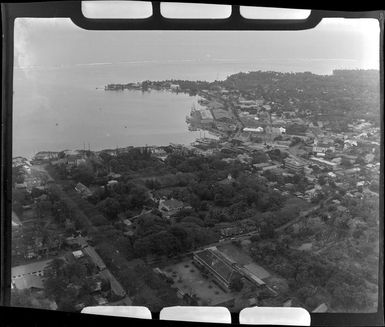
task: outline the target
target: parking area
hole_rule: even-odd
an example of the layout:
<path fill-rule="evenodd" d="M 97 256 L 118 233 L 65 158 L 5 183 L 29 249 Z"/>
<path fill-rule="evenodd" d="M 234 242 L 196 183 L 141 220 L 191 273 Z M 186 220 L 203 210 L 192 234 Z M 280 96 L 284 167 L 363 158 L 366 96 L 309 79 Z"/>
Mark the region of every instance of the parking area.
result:
<path fill-rule="evenodd" d="M 191 295 L 194 294 L 197 296 L 199 305 L 217 305 L 229 301 L 235 297 L 230 291 L 226 292 L 215 284 L 212 278 L 204 276 L 196 266 L 194 265 L 191 259 L 167 266 L 162 270 L 175 281 L 173 286 L 178 288 L 183 292 Z"/>

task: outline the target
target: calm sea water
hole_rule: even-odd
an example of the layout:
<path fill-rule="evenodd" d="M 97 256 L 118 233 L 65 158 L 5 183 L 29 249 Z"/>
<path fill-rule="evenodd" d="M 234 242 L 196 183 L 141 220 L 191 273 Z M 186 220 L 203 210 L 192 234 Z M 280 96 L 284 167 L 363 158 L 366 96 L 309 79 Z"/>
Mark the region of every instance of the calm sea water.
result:
<path fill-rule="evenodd" d="M 154 91 L 143 93 L 139 91 L 105 92 L 103 86 L 109 83 L 123 83 L 147 80 L 182 79 L 212 81 L 216 79 L 224 79 L 229 75 L 242 71 L 263 70 L 290 71 L 304 71 L 309 70 L 321 74 L 330 74 L 334 64 L 328 61 L 316 64 L 312 62 L 266 61 L 238 63 L 234 62 L 225 62 L 207 63 L 203 62 L 155 63 L 93 64 L 68 67 L 60 67 L 49 69 L 15 70 L 14 77 L 13 140 L 13 156 L 21 155 L 29 157 L 38 151 L 48 150 L 57 151 L 68 149 L 81 149 L 90 145 L 91 150 L 96 150 L 133 145 L 165 145 L 171 142 L 187 144 L 195 140 L 199 133 L 188 131 L 185 118 L 189 113 L 193 104 L 197 106 L 197 98 L 182 94 Z"/>

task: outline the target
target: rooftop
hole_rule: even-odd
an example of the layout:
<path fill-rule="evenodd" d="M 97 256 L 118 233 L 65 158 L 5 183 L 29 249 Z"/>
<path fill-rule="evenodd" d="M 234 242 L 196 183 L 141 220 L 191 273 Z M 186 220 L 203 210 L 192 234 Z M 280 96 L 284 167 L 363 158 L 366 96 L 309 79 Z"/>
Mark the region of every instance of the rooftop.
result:
<path fill-rule="evenodd" d="M 217 120 L 225 118 L 231 120 L 233 118 L 232 114 L 228 111 L 221 109 L 214 109 L 213 108 L 212 113 L 215 119 L 217 119 Z"/>
<path fill-rule="evenodd" d="M 217 253 L 215 252 L 211 249 L 204 249 L 206 250 L 199 251 L 194 253 L 195 255 L 213 269 L 219 275 L 225 280 L 230 283 L 232 275 L 235 271 L 233 267 L 225 261 L 225 259 Z"/>
<path fill-rule="evenodd" d="M 170 211 L 171 210 L 178 209 L 184 206 L 183 202 L 180 201 L 175 199 L 170 199 L 168 200 L 164 200 L 162 203 L 162 205 L 168 207 Z"/>
<path fill-rule="evenodd" d="M 83 247 L 82 251 L 91 258 L 95 265 L 101 270 L 105 269 L 106 267 L 104 262 L 92 246 L 88 246 L 84 248 Z"/>

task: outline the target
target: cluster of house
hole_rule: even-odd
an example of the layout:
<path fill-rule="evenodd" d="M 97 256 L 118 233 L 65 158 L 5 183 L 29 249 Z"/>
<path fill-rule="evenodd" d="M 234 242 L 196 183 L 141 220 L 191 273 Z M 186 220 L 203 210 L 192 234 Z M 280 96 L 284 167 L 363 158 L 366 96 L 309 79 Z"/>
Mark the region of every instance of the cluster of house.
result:
<path fill-rule="evenodd" d="M 31 167 L 32 165 L 30 161 L 26 158 L 20 156 L 12 158 L 12 167 L 20 169 L 26 173 L 30 173 Z"/>
<path fill-rule="evenodd" d="M 13 181 L 13 187 L 18 190 L 24 190 L 31 194 L 32 188 L 37 188 L 41 190 L 45 190 L 45 185 L 51 181 L 48 177 L 44 180 L 35 176 L 32 176 L 31 172 L 32 164 L 29 160 L 23 157 L 16 157 L 12 159 L 12 167 L 16 173 L 16 180 Z M 19 176 L 21 180 L 18 179 Z"/>
<path fill-rule="evenodd" d="M 151 88 L 148 84 L 148 80 L 147 82 L 137 82 L 122 84 L 107 84 L 104 88 L 105 91 L 114 91 L 133 90 L 140 90 L 142 89 L 151 90 Z M 177 92 L 181 89 L 179 84 L 173 83 L 162 83 L 162 85 L 160 88 L 169 90 L 173 92 Z"/>
<path fill-rule="evenodd" d="M 32 163 L 37 164 L 39 164 L 51 161 L 57 159 L 59 155 L 59 152 L 45 151 L 41 151 L 37 153 L 33 156 Z"/>
<path fill-rule="evenodd" d="M 78 167 L 87 163 L 87 152 L 84 150 L 65 150 L 60 152 L 60 158 L 58 157 L 50 159 L 51 164 L 56 166 L 57 165 L 64 165 L 66 170 L 66 174 L 70 177 L 72 173 L 74 168 Z"/>
<path fill-rule="evenodd" d="M 13 230 L 12 258 L 19 258 L 27 260 L 40 259 L 46 257 L 53 256 L 57 255 L 61 248 L 63 244 L 62 238 L 60 234 L 56 233 L 52 233 L 49 235 L 43 237 L 40 232 L 36 231 L 34 224 L 28 226 L 28 222 L 23 221 Z M 30 233 L 34 232 L 34 234 L 28 242 L 24 241 L 26 233 Z"/>
<path fill-rule="evenodd" d="M 243 118 L 250 115 L 253 127 L 244 127 L 242 132 L 236 135 L 229 140 L 223 139 L 206 142 L 194 142 L 195 151 L 203 155 L 211 155 L 217 152 L 229 153 L 229 157 L 221 159 L 228 162 L 237 161 L 251 165 L 255 171 L 264 172 L 269 171 L 274 174 L 292 176 L 291 174 L 304 175 L 309 184 L 305 193 L 297 192 L 297 196 L 304 198 L 309 201 L 320 193 L 317 184 L 318 177 L 323 176 L 328 180 L 332 180 L 338 185 L 342 184 L 348 195 L 361 197 L 356 187 L 371 185 L 372 181 L 378 180 L 380 164 L 375 158 L 379 148 L 380 130 L 371 123 L 364 120 L 360 120 L 349 125 L 349 131 L 336 133 L 330 130 L 328 121 L 306 121 L 292 114 L 288 116 L 283 112 L 285 119 L 276 117 L 274 113 L 270 114 L 269 120 L 279 122 L 280 126 L 273 130 L 274 124 L 270 123 L 262 127 L 261 122 L 267 121 L 256 114 L 239 115 Z M 272 160 L 255 164 L 252 164 L 253 155 L 254 151 L 268 151 L 272 149 L 278 149 L 289 154 L 283 163 Z M 247 133 L 265 135 L 269 133 L 275 138 L 264 138 L 265 143 L 253 143 Z M 260 103 L 247 100 L 243 105 L 252 106 L 255 112 L 261 112 Z M 290 148 L 293 144 L 293 140 L 300 143 L 296 150 L 296 154 L 290 153 Z M 344 179 L 355 179 L 353 187 L 349 186 Z M 290 193 L 290 183 L 286 183 L 284 193 Z M 286 131 L 287 124 L 295 124 L 296 128 Z"/>
<path fill-rule="evenodd" d="M 23 173 L 23 183 L 14 183 L 15 193 L 17 189 L 18 196 L 23 195 L 22 201 L 18 201 L 14 200 L 12 214 L 12 257 L 21 261 L 26 260 L 39 259 L 57 254 L 62 245 L 62 241 L 60 233 L 51 232 L 49 235 L 44 235 L 43 230 L 39 228 L 39 224 L 47 224 L 48 221 L 43 212 L 41 212 L 40 205 L 49 199 L 46 190 L 47 184 L 50 180 L 38 176 L 32 175 L 29 171 Z"/>
<path fill-rule="evenodd" d="M 222 87 L 217 90 L 202 90 L 199 94 L 203 97 L 200 101 L 204 108 L 197 109 L 193 107 L 188 121 L 202 129 L 211 131 L 215 130 L 223 132 L 236 131 L 230 137 L 245 141 L 254 141 L 259 138 L 267 142 L 274 142 L 276 147 L 288 148 L 293 138 L 298 138 L 307 143 L 310 148 L 308 152 L 314 153 L 316 158 L 324 159 L 317 162 L 332 167 L 337 165 L 330 164 L 326 157 L 336 151 L 346 151 L 366 142 L 374 142 L 373 145 L 379 146 L 379 129 L 363 119 L 358 120 L 348 125 L 348 131 L 339 133 L 332 131 L 332 122 L 323 117 L 319 120 L 313 118 L 310 111 L 308 119 L 301 116 L 299 110 L 288 111 L 273 102 L 269 102 L 264 99 L 245 99 L 238 92 L 226 90 Z M 343 143 L 335 143 L 338 138 Z M 229 136 L 222 133 L 221 136 Z"/>
<path fill-rule="evenodd" d="M 233 132 L 236 130 L 237 126 L 236 120 L 233 113 L 225 108 L 223 104 L 215 100 L 209 102 L 208 100 L 205 108 L 196 109 L 194 105 L 189 116 L 185 119 L 191 126 L 196 127 L 201 127 L 204 129 L 214 131 L 218 131 L 221 133 Z"/>
<path fill-rule="evenodd" d="M 65 239 L 65 244 L 72 249 L 66 252 L 58 258 L 64 260 L 65 264 L 77 263 L 85 267 L 87 274 L 86 279 L 90 282 L 91 292 L 90 294 L 98 305 L 104 305 L 108 303 L 110 299 L 122 298 L 126 296 L 124 289 L 109 271 L 101 258 L 92 246 L 88 244 L 87 239 L 80 235 L 75 237 L 69 237 Z M 21 290 L 28 289 L 32 292 L 39 292 L 44 290 L 44 283 L 52 268 L 51 266 L 52 258 L 49 259 L 37 261 L 12 267 L 11 272 L 11 283 L 12 289 L 17 289 Z M 79 291 L 80 287 L 79 285 L 70 284 L 66 287 Z M 76 303 L 76 309 L 80 310 L 86 305 L 83 303 Z"/>

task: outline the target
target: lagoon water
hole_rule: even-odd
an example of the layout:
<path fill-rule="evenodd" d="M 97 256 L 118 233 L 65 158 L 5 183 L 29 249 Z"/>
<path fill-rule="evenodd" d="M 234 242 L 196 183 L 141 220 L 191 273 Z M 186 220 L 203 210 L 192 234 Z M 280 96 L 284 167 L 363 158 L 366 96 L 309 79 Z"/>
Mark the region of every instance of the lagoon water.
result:
<path fill-rule="evenodd" d="M 90 145 L 91 150 L 96 150 L 134 145 L 166 145 L 171 142 L 186 144 L 191 143 L 199 136 L 199 132 L 189 132 L 185 119 L 194 103 L 198 108 L 197 97 L 160 91 L 145 92 L 137 91 L 104 91 L 104 85 L 111 83 L 123 83 L 147 80 L 183 79 L 212 81 L 216 79 L 222 80 L 235 72 L 257 70 L 296 71 L 305 71 L 314 66 L 311 62 L 266 61 L 246 62 L 182 62 L 165 62 L 161 64 L 154 62 L 131 62 L 115 64 L 100 63 L 40 69 L 14 70 L 13 129 L 13 155 L 30 157 L 36 152 L 45 150 L 56 151 L 67 149 L 81 149 Z M 317 73 L 330 74 L 332 67 L 330 62 L 319 63 Z"/>
<path fill-rule="evenodd" d="M 139 91 L 104 91 L 104 85 L 110 82 L 118 82 L 124 79 L 106 78 L 100 67 L 79 68 L 42 71 L 30 71 L 26 72 L 15 71 L 14 88 L 13 132 L 13 156 L 21 155 L 29 157 L 38 151 L 48 150 L 57 151 L 68 149 L 81 149 L 90 145 L 91 150 L 96 150 L 134 145 L 166 145 L 171 142 L 175 143 L 188 144 L 192 142 L 199 136 L 199 132 L 189 132 L 185 119 L 189 113 L 193 104 L 198 108 L 197 97 L 192 97 L 182 93 L 177 94 L 164 91 L 143 92 Z M 128 77 L 125 81 L 131 81 Z"/>

